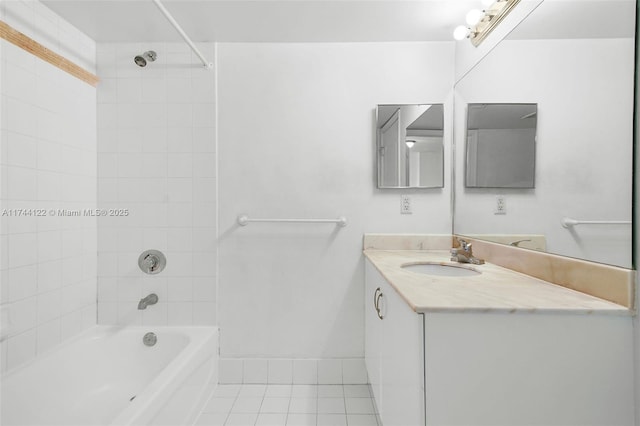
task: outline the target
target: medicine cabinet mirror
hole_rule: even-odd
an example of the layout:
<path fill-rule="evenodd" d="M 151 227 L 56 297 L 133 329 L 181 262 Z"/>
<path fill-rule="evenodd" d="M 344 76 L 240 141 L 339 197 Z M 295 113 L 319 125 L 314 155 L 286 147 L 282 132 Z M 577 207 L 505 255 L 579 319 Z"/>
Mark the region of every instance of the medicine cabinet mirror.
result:
<path fill-rule="evenodd" d="M 535 140 L 537 116 L 537 104 L 496 104 L 476 103 L 467 105 L 466 162 L 466 187 L 487 188 L 533 188 L 535 171 Z"/>
<path fill-rule="evenodd" d="M 379 188 L 442 188 L 444 184 L 443 108 L 443 104 L 425 104 L 403 105 L 378 105 L 377 110 L 376 130 L 377 136 L 377 179 Z"/>
<path fill-rule="evenodd" d="M 629 268 L 632 264 L 633 141 L 636 1 L 632 0 L 600 1 L 554 1 L 544 0 L 468 72 L 457 81 L 454 88 L 454 233 L 551 253 Z M 499 151 L 509 149 L 496 143 L 490 152 L 481 153 L 482 135 L 478 147 L 467 145 L 467 128 L 484 128 L 480 113 L 487 112 L 489 105 L 523 103 L 533 104 L 528 111 L 511 106 L 512 121 L 520 123 L 529 137 L 525 151 L 529 158 L 495 163 Z M 518 175 L 508 179 L 496 178 L 506 167 Z"/>

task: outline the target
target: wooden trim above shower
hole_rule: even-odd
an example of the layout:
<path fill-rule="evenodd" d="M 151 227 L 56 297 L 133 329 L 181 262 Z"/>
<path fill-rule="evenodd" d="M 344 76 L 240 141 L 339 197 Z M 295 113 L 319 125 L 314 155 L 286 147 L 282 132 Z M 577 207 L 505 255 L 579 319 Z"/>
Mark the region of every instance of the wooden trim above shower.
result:
<path fill-rule="evenodd" d="M 26 51 L 92 86 L 96 87 L 100 79 L 94 74 L 88 71 L 71 61 L 47 48 L 41 44 L 15 29 L 5 22 L 0 20 L 0 38 L 4 39 L 18 47 Z"/>

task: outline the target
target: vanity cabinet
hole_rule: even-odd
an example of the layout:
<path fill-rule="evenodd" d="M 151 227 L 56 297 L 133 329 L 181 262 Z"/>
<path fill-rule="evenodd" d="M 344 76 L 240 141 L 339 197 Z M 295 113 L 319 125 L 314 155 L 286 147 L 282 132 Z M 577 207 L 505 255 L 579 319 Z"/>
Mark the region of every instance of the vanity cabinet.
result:
<path fill-rule="evenodd" d="M 423 315 L 416 314 L 367 260 L 366 271 L 365 361 L 378 412 L 385 426 L 398 425 L 407 426 L 424 425 L 424 360 L 422 339 L 423 327 Z"/>
<path fill-rule="evenodd" d="M 386 280 L 368 259 L 365 263 L 365 360 L 375 401 L 383 426 L 435 426 L 458 425 L 491 426 L 543 425 L 547 426 L 634 425 L 633 350 L 633 332 L 631 316 L 597 313 L 550 312 L 523 309 L 486 311 L 461 307 L 444 310 L 427 310 L 417 313 Z"/>

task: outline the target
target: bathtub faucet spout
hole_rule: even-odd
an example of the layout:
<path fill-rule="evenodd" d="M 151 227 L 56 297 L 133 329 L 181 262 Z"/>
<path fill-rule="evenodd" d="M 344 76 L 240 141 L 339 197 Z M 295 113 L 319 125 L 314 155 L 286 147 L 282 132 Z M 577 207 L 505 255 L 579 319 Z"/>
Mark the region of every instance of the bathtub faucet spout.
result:
<path fill-rule="evenodd" d="M 147 308 L 147 306 L 156 304 L 158 302 L 158 298 L 157 294 L 153 293 L 145 297 L 140 300 L 138 304 L 138 308 L 139 310 L 143 310 Z"/>

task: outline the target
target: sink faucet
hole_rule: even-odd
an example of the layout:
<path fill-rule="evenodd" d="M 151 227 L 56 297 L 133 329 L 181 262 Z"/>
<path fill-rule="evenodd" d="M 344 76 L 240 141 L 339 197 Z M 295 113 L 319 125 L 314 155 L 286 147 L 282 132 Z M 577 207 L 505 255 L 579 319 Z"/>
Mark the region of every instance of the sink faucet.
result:
<path fill-rule="evenodd" d="M 484 264 L 485 260 L 474 257 L 472 251 L 472 244 L 469 243 L 462 239 L 458 239 L 460 246 L 459 248 L 451 248 L 451 260 L 461 263 L 469 263 L 479 265 Z"/>
<path fill-rule="evenodd" d="M 158 302 L 158 298 L 157 294 L 153 293 L 145 297 L 140 300 L 138 304 L 138 308 L 139 310 L 143 310 L 147 308 L 147 306 L 156 304 Z"/>

